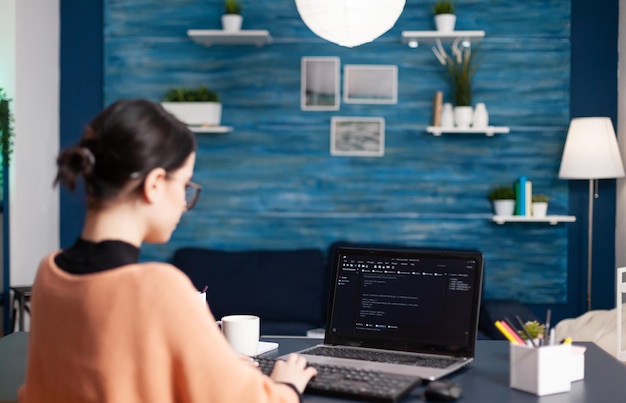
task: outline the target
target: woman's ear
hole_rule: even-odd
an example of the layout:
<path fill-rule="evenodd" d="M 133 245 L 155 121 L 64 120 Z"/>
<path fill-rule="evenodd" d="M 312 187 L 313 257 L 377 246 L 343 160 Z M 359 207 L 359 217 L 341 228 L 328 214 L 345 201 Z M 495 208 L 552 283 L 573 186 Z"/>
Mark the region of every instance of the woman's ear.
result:
<path fill-rule="evenodd" d="M 157 202 L 161 198 L 164 193 L 164 188 L 165 182 L 167 178 L 167 172 L 162 168 L 154 168 L 146 175 L 143 186 L 143 194 L 146 201 L 150 204 Z"/>

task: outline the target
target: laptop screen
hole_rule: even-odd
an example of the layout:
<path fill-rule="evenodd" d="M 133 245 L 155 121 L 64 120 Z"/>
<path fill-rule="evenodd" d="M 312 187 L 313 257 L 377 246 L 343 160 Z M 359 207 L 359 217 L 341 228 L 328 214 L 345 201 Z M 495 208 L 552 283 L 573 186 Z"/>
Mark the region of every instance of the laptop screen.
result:
<path fill-rule="evenodd" d="M 473 356 L 477 330 L 479 306 L 481 297 L 483 258 L 480 252 L 449 251 L 398 250 L 339 248 L 335 253 L 333 281 L 325 343 L 336 345 L 345 345 L 462 356 Z"/>

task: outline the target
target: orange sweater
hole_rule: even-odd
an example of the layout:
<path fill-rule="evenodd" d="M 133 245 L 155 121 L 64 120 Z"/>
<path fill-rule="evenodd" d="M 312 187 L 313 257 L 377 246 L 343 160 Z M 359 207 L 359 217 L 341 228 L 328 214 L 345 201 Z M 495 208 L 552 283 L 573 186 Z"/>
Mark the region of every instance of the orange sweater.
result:
<path fill-rule="evenodd" d="M 290 387 L 276 383 L 240 359 L 223 338 L 210 311 L 198 301 L 197 292 L 187 277 L 172 265 L 157 263 L 135 264 L 102 272 L 84 275 L 72 275 L 61 270 L 54 263 L 55 253 L 42 260 L 33 287 L 31 303 L 31 327 L 25 384 L 19 389 L 19 402 L 122 402 L 126 403 L 143 402 L 298 402 L 298 396 Z"/>

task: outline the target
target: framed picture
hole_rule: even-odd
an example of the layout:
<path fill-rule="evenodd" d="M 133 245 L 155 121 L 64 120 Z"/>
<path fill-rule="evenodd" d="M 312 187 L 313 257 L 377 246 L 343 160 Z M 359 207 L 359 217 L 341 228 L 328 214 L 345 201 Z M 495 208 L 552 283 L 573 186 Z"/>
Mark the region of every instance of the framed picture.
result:
<path fill-rule="evenodd" d="M 396 65 L 346 65 L 344 68 L 344 102 L 349 103 L 372 104 L 397 104 L 397 81 L 398 70 Z"/>
<path fill-rule="evenodd" d="M 385 124 L 384 118 L 378 117 L 331 117 L 331 155 L 342 156 L 384 156 L 384 146 Z"/>
<path fill-rule="evenodd" d="M 301 60 L 301 110 L 322 111 L 338 110 L 340 103 L 340 60 L 336 57 L 303 57 Z"/>

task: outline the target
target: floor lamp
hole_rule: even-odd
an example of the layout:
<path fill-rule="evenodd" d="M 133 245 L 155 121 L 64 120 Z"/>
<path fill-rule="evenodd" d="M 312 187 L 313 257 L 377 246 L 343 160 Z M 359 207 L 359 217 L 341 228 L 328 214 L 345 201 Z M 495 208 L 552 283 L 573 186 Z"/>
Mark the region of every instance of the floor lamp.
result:
<path fill-rule="evenodd" d="M 609 117 L 588 117 L 584 118 L 575 118 L 571 120 L 565 144 L 559 172 L 559 178 L 566 179 L 589 179 L 588 226 L 587 283 L 587 311 L 591 310 L 592 258 L 593 223 L 593 200 L 598 197 L 598 179 L 603 179 L 624 177 L 625 173 L 614 129 Z"/>

